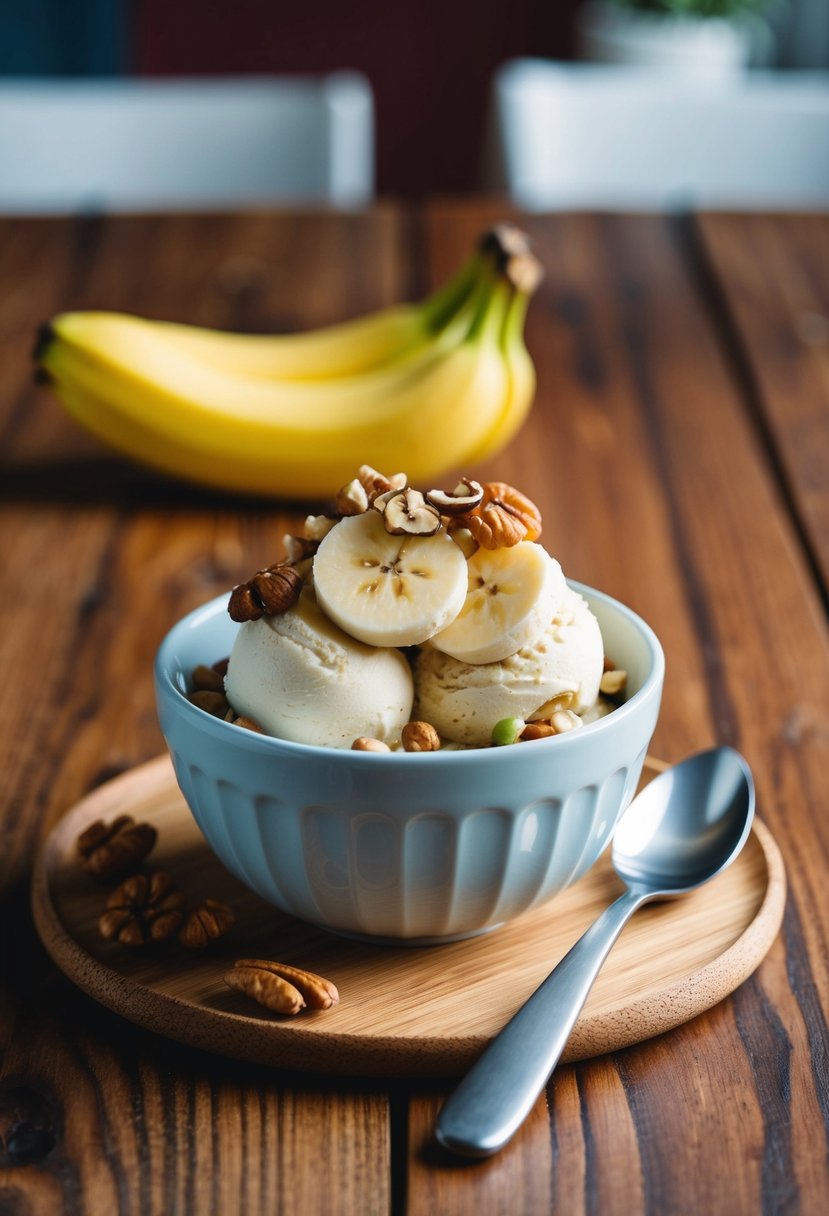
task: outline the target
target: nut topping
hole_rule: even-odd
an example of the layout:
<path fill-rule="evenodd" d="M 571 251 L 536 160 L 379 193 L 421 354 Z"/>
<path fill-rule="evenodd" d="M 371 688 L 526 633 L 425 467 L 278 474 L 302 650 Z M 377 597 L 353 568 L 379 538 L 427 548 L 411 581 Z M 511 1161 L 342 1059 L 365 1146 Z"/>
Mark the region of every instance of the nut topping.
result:
<path fill-rule="evenodd" d="M 99 919 L 99 929 L 103 937 L 109 940 L 114 939 L 124 945 L 135 947 L 166 941 L 180 929 L 183 919 L 184 895 L 177 889 L 171 876 L 161 871 L 150 874 L 137 874 L 126 880 L 109 896 L 104 914 Z"/>
<path fill-rule="evenodd" d="M 427 501 L 436 508 L 442 515 L 453 516 L 463 515 L 481 504 L 484 493 L 482 485 L 476 481 L 463 477 L 451 492 L 435 489 L 428 491 L 426 495 Z"/>
<path fill-rule="evenodd" d="M 567 690 L 559 693 L 546 702 L 535 711 L 532 716 L 532 721 L 549 721 L 552 715 L 556 710 L 563 709 L 570 709 L 575 701 L 577 695 L 575 690 Z"/>
<path fill-rule="evenodd" d="M 403 727 L 401 739 L 404 750 L 408 752 L 420 752 L 437 751 L 440 747 L 440 738 L 437 731 L 430 723 L 422 721 L 411 721 Z"/>
<path fill-rule="evenodd" d="M 373 752 L 390 752 L 391 750 L 388 744 L 378 739 L 362 736 L 354 739 L 351 745 L 351 750 Z"/>
<path fill-rule="evenodd" d="M 613 698 L 619 697 L 625 692 L 627 681 L 627 672 L 620 669 L 611 669 L 605 671 L 602 676 L 600 682 L 600 692 L 606 696 Z"/>
<path fill-rule="evenodd" d="M 139 865 L 151 852 L 157 840 L 157 829 L 146 823 L 135 823 L 131 816 L 123 815 L 107 824 L 99 820 L 90 825 L 78 838 L 77 849 L 86 869 L 101 878 L 109 878 Z"/>
<path fill-rule="evenodd" d="M 292 567 L 314 556 L 320 542 L 304 536 L 286 535 L 282 538 L 287 560 Z"/>
<path fill-rule="evenodd" d="M 554 736 L 557 732 L 550 722 L 540 721 L 528 722 L 520 736 L 520 741 L 529 741 Z"/>
<path fill-rule="evenodd" d="M 187 695 L 187 700 L 199 708 L 215 717 L 224 718 L 230 707 L 223 693 L 204 689 L 196 689 Z"/>
<path fill-rule="evenodd" d="M 389 501 L 399 493 L 401 489 L 406 489 L 407 485 L 399 488 L 392 488 L 386 491 L 379 493 L 372 501 L 371 505 L 374 510 L 381 514 L 383 514 Z"/>
<path fill-rule="evenodd" d="M 223 674 L 218 671 L 213 667 L 209 667 L 204 664 L 199 664 L 193 669 L 192 676 L 193 689 L 222 693 L 224 688 Z"/>
<path fill-rule="evenodd" d="M 340 489 L 335 497 L 335 506 L 338 513 L 342 516 L 350 516 L 362 514 L 368 509 L 369 499 L 365 488 L 358 478 L 354 478 Z"/>
<path fill-rule="evenodd" d="M 485 484 L 483 488 L 483 500 L 480 506 L 471 512 L 464 521 L 475 539 L 483 548 L 492 549 L 512 546 L 524 540 L 533 541 L 540 537 L 542 523 L 540 511 L 530 499 L 506 483 L 495 482 Z"/>
<path fill-rule="evenodd" d="M 378 496 L 393 491 L 404 489 L 408 483 L 408 479 L 405 473 L 397 473 L 387 477 L 369 465 L 363 464 L 358 471 L 357 477 L 367 494 L 369 505 L 372 505 Z"/>
<path fill-rule="evenodd" d="M 550 721 L 557 734 L 565 733 L 573 729 L 580 728 L 583 724 L 582 720 L 572 709 L 562 709 L 552 713 Z"/>
<path fill-rule="evenodd" d="M 337 519 L 331 516 L 322 514 L 320 515 L 308 515 L 304 521 L 303 530 L 304 536 L 310 541 L 315 541 L 320 542 L 337 523 Z"/>
<path fill-rule="evenodd" d="M 237 726 L 251 731 L 255 733 L 266 734 L 265 730 L 254 720 L 244 714 L 233 718 L 233 724 Z"/>
<path fill-rule="evenodd" d="M 421 493 L 411 488 L 407 488 L 393 494 L 386 502 L 383 518 L 386 531 L 394 535 L 403 534 L 426 536 L 434 535 L 441 526 L 440 514 L 434 507 L 429 505 Z"/>
<path fill-rule="evenodd" d="M 286 964 L 256 959 L 243 959 L 236 962 L 232 970 L 225 975 L 224 980 L 229 987 L 250 997 L 274 1012 L 293 1016 L 306 1006 L 314 1009 L 327 1009 L 339 1002 L 339 994 L 335 985 L 321 976 Z"/>
<path fill-rule="evenodd" d="M 243 622 L 259 619 L 263 614 L 275 615 L 286 611 L 294 605 L 298 599 L 303 585 L 302 577 L 291 565 L 278 564 L 258 572 L 250 580 L 233 588 L 228 607 L 229 614 L 234 621 Z"/>
<path fill-rule="evenodd" d="M 451 538 L 458 546 L 468 560 L 477 552 L 480 546 L 474 538 L 468 528 L 463 524 L 450 518 L 447 524 L 447 531 Z"/>
<path fill-rule="evenodd" d="M 582 719 L 573 711 L 569 709 L 558 709 L 553 712 L 548 720 L 529 721 L 520 736 L 521 741 L 527 741 L 549 737 L 567 732 L 583 725 Z"/>
<path fill-rule="evenodd" d="M 213 941 L 224 935 L 235 923 L 235 915 L 225 903 L 208 897 L 194 910 L 189 914 L 179 933 L 178 941 L 188 949 L 203 949 Z"/>

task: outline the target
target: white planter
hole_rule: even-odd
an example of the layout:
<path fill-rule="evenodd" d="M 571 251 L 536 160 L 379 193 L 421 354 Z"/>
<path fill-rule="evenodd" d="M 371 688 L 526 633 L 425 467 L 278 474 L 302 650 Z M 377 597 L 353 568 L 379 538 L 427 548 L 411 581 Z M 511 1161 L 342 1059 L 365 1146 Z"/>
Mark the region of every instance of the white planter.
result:
<path fill-rule="evenodd" d="M 750 40 L 747 30 L 725 19 L 684 17 L 640 12 L 595 0 L 577 11 L 575 20 L 577 47 L 581 58 L 595 62 L 631 64 L 660 68 L 699 80 L 723 80 L 739 75 L 747 65 L 750 53 Z"/>

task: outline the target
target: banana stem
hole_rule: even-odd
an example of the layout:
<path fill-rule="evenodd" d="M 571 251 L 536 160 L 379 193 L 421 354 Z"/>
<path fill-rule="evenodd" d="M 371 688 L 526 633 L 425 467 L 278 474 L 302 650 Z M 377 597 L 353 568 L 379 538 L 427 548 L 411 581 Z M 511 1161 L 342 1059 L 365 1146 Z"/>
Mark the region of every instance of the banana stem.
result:
<path fill-rule="evenodd" d="M 453 319 L 474 294 L 482 279 L 503 278 L 518 291 L 529 295 L 536 289 L 543 273 L 541 265 L 531 252 L 529 237 L 514 225 L 504 222 L 486 231 L 480 238 L 475 252 L 448 283 L 438 290 L 424 303 L 423 312 L 426 327 L 429 332 L 438 333 Z"/>
<path fill-rule="evenodd" d="M 484 256 L 490 259 L 495 268 L 518 290 L 530 295 L 535 291 L 543 276 L 543 267 L 531 251 L 531 244 L 527 234 L 511 223 L 502 223 L 485 232 L 479 241 L 479 249 Z"/>
<path fill-rule="evenodd" d="M 513 345 L 522 341 L 525 320 L 530 296 L 522 291 L 513 288 L 506 309 L 500 342 L 501 348 L 505 353 L 509 351 Z"/>
<path fill-rule="evenodd" d="M 484 263 L 480 253 L 476 252 L 461 268 L 459 272 L 446 284 L 433 293 L 425 302 L 423 307 L 425 323 L 428 331 L 435 333 L 444 328 L 466 302 L 474 290 L 482 271 Z"/>
<path fill-rule="evenodd" d="M 467 338 L 471 342 L 482 340 L 489 341 L 497 345 L 504 324 L 510 289 L 508 283 L 498 274 L 488 276 L 489 280 L 481 294 L 478 304 Z"/>

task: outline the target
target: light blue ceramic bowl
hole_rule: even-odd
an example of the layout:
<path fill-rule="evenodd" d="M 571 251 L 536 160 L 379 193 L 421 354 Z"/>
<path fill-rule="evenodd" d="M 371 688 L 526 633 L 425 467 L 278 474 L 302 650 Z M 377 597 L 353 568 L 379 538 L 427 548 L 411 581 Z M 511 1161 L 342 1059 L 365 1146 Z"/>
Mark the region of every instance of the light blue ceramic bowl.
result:
<path fill-rule="evenodd" d="M 158 652 L 155 672 L 159 717 L 183 795 L 210 846 L 231 872 L 266 900 L 302 920 L 344 934 L 417 943 L 447 941 L 487 931 L 550 899 L 584 874 L 599 857 L 636 788 L 657 719 L 664 676 L 664 655 L 654 632 L 631 610 L 600 592 L 573 582 L 598 617 L 607 652 L 628 674 L 629 699 L 608 716 L 565 735 L 508 747 L 456 752 L 375 754 L 308 746 L 265 737 L 225 723 L 190 704 L 184 696 L 193 667 L 228 655 L 238 626 L 229 619 L 225 594 L 183 618 L 168 634 Z"/>

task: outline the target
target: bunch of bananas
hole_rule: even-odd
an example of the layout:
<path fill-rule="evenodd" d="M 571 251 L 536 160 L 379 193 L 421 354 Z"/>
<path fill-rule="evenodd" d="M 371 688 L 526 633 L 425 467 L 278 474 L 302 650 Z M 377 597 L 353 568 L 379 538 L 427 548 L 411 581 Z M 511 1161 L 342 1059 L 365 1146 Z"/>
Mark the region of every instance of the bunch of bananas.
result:
<path fill-rule="evenodd" d="M 413 481 L 431 482 L 446 470 L 467 466 L 498 451 L 514 436 L 530 408 L 535 388 L 535 372 L 522 337 L 527 303 L 540 278 L 540 268 L 520 230 L 501 224 L 483 235 L 472 257 L 450 282 L 420 304 L 398 305 L 352 321 L 306 333 L 263 336 L 227 333 L 108 312 L 70 312 L 57 315 L 42 329 L 35 353 L 36 363 L 70 414 L 91 432 L 125 455 L 177 477 L 227 491 L 304 499 L 329 498 L 357 466 L 366 462 L 380 468 L 406 467 Z"/>

